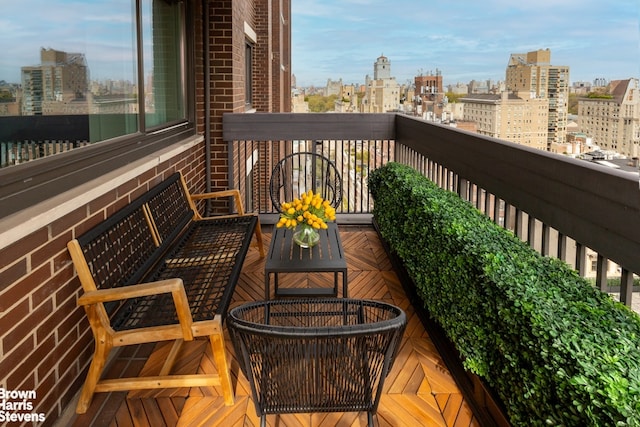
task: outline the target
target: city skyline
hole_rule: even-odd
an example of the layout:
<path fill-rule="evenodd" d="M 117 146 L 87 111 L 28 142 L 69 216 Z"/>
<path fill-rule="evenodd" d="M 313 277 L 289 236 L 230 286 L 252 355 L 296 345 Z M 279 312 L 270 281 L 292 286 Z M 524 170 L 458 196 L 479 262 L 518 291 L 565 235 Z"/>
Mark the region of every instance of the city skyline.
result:
<path fill-rule="evenodd" d="M 441 70 L 446 85 L 475 80 L 502 80 L 510 54 L 550 48 L 552 64 L 570 66 L 570 81 L 592 81 L 597 78 L 613 80 L 640 76 L 640 7 L 635 0 L 613 2 L 605 7 L 593 0 L 542 0 L 530 5 L 524 3 L 514 6 L 503 0 L 492 0 L 481 4 L 470 0 L 424 4 L 416 0 L 411 0 L 392 5 L 380 0 L 296 0 L 292 5 L 292 70 L 299 86 L 324 86 L 328 79 L 343 79 L 345 84 L 364 83 L 365 76 L 373 74 L 373 64 L 380 55 L 386 55 L 391 62 L 392 74 L 402 84 L 418 75 Z M 21 67 L 38 65 L 40 48 L 86 53 L 91 80 L 136 80 L 130 35 L 133 30 L 128 0 L 96 0 L 88 4 L 69 1 L 69 7 L 62 9 L 47 2 L 31 0 L 25 2 L 2 2 L 4 15 L 0 19 L 0 49 L 4 54 L 0 64 L 0 80 L 19 84 Z"/>
<path fill-rule="evenodd" d="M 475 80 L 503 80 L 510 54 L 550 48 L 552 65 L 570 66 L 570 82 L 585 81 L 592 82 L 596 77 L 611 80 L 626 79 L 640 76 L 640 7 L 635 0 L 625 0 L 603 4 L 594 0 L 543 0 L 532 3 L 522 2 L 516 5 L 506 0 L 442 2 L 423 3 L 418 0 L 403 1 L 392 5 L 382 0 L 300 0 L 292 3 L 292 72 L 296 77 L 298 86 L 325 86 L 328 79 L 342 79 L 345 84 L 363 83 L 366 75 L 372 76 L 374 61 L 381 55 L 387 56 L 391 64 L 391 74 L 401 84 L 414 79 L 415 75 L 441 72 L 446 85 Z"/>

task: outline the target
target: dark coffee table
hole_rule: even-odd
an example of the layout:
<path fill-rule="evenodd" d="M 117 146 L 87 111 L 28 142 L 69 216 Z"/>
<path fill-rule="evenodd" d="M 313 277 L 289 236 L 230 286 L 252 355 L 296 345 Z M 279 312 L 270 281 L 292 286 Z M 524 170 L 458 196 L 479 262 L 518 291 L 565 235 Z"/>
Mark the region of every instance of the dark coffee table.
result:
<path fill-rule="evenodd" d="M 270 300 L 270 291 L 271 273 L 274 277 L 275 296 L 337 296 L 338 288 L 338 274 L 342 272 L 343 292 L 343 297 L 347 298 L 347 264 L 337 225 L 332 222 L 327 224 L 328 228 L 323 230 L 319 230 L 320 240 L 313 248 L 302 248 L 293 242 L 292 235 L 294 230 L 283 228 L 274 228 L 271 242 L 265 265 L 265 300 Z M 278 273 L 310 273 L 312 272 L 334 272 L 334 288 L 316 287 L 295 288 L 291 287 L 278 288 Z"/>

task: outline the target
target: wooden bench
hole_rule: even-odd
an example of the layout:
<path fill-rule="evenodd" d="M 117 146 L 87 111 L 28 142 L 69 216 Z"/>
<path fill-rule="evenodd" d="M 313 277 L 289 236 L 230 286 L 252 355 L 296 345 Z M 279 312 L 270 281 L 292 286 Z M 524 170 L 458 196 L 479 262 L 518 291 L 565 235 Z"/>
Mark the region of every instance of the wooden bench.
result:
<path fill-rule="evenodd" d="M 196 195 L 190 195 L 181 173 L 175 173 L 115 214 L 67 245 L 84 291 L 77 304 L 84 306 L 95 340 L 95 352 L 76 409 L 78 413 L 86 413 L 95 392 L 105 392 L 157 388 L 221 386 L 226 405 L 233 404 L 234 398 L 226 355 L 222 325 L 254 233 L 260 254 L 264 258 L 262 235 L 257 215 L 244 213 L 239 192 L 232 190 Z M 157 376 L 111 379 L 100 379 L 110 352 L 115 347 L 168 340 L 175 340 L 168 358 Z M 171 375 L 171 370 L 182 343 L 196 337 L 209 337 L 218 374 Z M 204 218 L 196 207 L 196 201 L 222 197 L 233 197 L 237 214 Z"/>

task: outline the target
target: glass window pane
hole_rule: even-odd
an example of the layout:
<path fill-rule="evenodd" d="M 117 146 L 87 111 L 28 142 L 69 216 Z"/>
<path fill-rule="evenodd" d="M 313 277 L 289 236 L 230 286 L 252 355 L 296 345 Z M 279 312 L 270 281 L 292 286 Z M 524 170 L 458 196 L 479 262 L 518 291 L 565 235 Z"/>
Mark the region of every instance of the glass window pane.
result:
<path fill-rule="evenodd" d="M 114 137 L 138 132 L 137 78 L 135 0 L 94 0 L 90 2 L 23 0 L 19 2 L 5 2 L 0 20 L 0 50 L 3 54 L 0 61 L 0 152 L 2 159 L 0 166 L 7 166 Z"/>
<path fill-rule="evenodd" d="M 185 115 L 182 67 L 184 63 L 182 46 L 181 5 L 177 2 L 168 2 L 164 0 L 143 0 L 142 24 L 143 28 L 144 89 L 146 127 L 151 128 L 162 124 L 184 119 Z"/>

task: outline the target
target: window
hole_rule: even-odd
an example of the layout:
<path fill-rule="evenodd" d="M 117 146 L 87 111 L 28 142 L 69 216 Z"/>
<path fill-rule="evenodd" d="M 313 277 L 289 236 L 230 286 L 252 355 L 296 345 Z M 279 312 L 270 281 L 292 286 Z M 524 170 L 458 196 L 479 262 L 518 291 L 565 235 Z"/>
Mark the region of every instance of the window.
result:
<path fill-rule="evenodd" d="M 178 136 L 193 133 L 190 84 L 185 77 L 193 75 L 189 47 L 193 43 L 187 33 L 190 2 L 170 0 L 98 0 L 84 2 L 24 0 L 7 4 L 2 13 L 12 17 L 13 25 L 0 27 L 0 49 L 4 52 L 0 66 L 0 219 L 9 212 L 37 202 L 31 187 L 38 187 L 44 196 L 64 191 L 83 179 L 76 175 L 82 170 L 105 173 L 159 148 Z M 46 161 L 31 162 L 46 156 Z M 42 190 L 49 184 L 49 191 Z"/>
<path fill-rule="evenodd" d="M 6 104 L 14 104 L 2 118 L 6 128 L 18 129 L 24 140 L 29 139 L 29 124 L 37 122 L 35 116 L 59 116 L 39 121 L 53 130 L 55 124 L 65 121 L 60 117 L 83 116 L 77 121 L 86 132 L 79 131 L 70 138 L 62 132 L 56 132 L 56 139 L 77 141 L 76 146 L 105 140 L 146 130 L 186 118 L 182 72 L 184 62 L 182 40 L 183 29 L 181 7 L 176 3 L 163 0 L 142 0 L 140 10 L 136 10 L 135 0 L 99 0 L 66 7 L 63 0 L 44 3 L 37 0 L 27 0 L 11 6 L 10 16 L 15 16 L 20 31 L 9 29 L 0 39 L 0 48 L 5 54 L 0 65 L 0 81 L 5 81 Z M 28 152 L 24 157 L 15 148 L 16 138 L 3 133 L 0 139 L 3 145 L 3 152 L 7 152 L 7 144 L 13 144 L 14 149 L 0 166 L 4 167 L 30 160 Z"/>
<path fill-rule="evenodd" d="M 253 43 L 247 41 L 245 44 L 245 101 L 247 108 L 251 108 L 253 104 L 252 98 L 253 90 L 253 75 L 252 77 L 253 69 Z"/>

